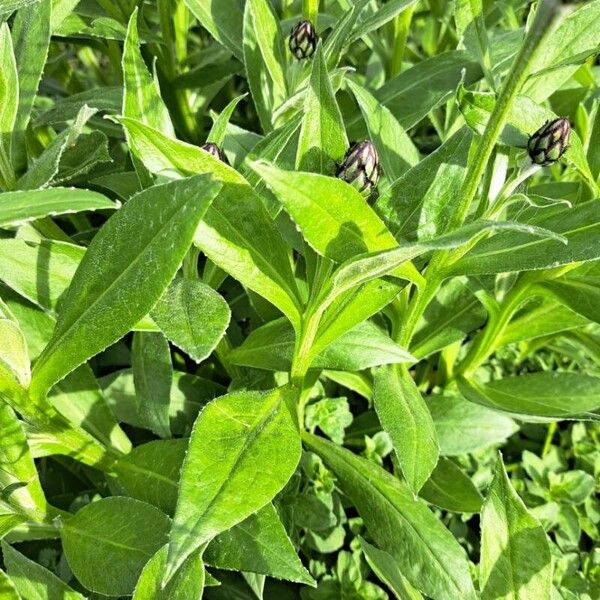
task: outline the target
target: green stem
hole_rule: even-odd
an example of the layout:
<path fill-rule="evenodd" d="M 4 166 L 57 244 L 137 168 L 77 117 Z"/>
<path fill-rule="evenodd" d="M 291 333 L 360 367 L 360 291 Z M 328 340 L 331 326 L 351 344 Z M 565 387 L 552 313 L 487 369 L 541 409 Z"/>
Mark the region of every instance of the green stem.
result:
<path fill-rule="evenodd" d="M 483 134 L 477 145 L 470 154 L 470 159 L 468 169 L 463 186 L 463 192 L 460 198 L 456 209 L 448 225 L 449 230 L 456 229 L 463 224 L 472 202 L 476 195 L 479 185 L 499 136 L 502 131 L 513 102 L 525 82 L 532 64 L 543 41 L 548 33 L 556 15 L 558 6 L 556 0 L 542 0 L 539 4 L 535 18 L 518 54 L 513 63 L 500 92 Z"/>
<path fill-rule="evenodd" d="M 487 323 L 474 340 L 467 354 L 456 369 L 457 373 L 468 377 L 495 351 L 499 344 L 501 337 L 512 317 L 528 296 L 531 283 L 527 277 L 515 284 L 513 288 L 507 295 L 497 311 L 490 312 Z"/>
<path fill-rule="evenodd" d="M 397 15 L 394 21 L 394 39 L 388 74 L 389 78 L 393 78 L 401 72 L 404 55 L 408 36 L 414 11 L 415 5 L 413 4 Z"/>
<path fill-rule="evenodd" d="M 542 458 L 546 456 L 549 452 L 551 450 L 553 438 L 558 428 L 557 422 L 551 422 L 548 426 L 547 433 L 542 451 Z"/>
<path fill-rule="evenodd" d="M 437 293 L 441 285 L 442 280 L 436 277 L 427 280 L 427 283 L 421 288 L 416 288 L 415 294 L 409 303 L 398 339 L 398 343 L 406 348 L 409 348 L 415 329 L 419 321 L 426 309 Z"/>
<path fill-rule="evenodd" d="M 514 61 L 500 92 L 481 139 L 474 142 L 475 146 L 471 148 L 467 172 L 462 188 L 462 194 L 458 201 L 456 209 L 449 222 L 446 230 L 450 231 L 459 228 L 464 222 L 474 199 L 498 138 L 505 124 L 511 105 L 525 82 L 534 59 L 553 22 L 558 9 L 558 0 L 541 0 L 534 20 L 517 56 Z M 435 295 L 429 289 L 427 294 L 416 294 L 411 302 L 405 338 L 410 339 L 412 332 L 411 328 L 415 326 L 428 304 Z M 450 256 L 454 259 L 462 255 L 459 249 L 453 253 L 441 251 L 435 253 L 426 271 L 441 276 Z"/>
<path fill-rule="evenodd" d="M 303 0 L 303 10 L 302 10 L 304 17 L 312 23 L 316 24 L 317 17 L 319 8 L 319 0 Z"/>

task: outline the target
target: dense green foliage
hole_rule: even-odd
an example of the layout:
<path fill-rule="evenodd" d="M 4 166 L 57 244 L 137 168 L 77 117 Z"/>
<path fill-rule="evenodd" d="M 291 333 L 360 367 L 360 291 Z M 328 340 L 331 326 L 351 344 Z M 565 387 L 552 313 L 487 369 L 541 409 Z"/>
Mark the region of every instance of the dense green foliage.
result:
<path fill-rule="evenodd" d="M 137 600 L 257 599 L 348 600 L 597 600 L 600 596 L 600 149 L 600 0 L 577 3 L 515 0 L 0 0 L 0 600 L 133 598 Z"/>

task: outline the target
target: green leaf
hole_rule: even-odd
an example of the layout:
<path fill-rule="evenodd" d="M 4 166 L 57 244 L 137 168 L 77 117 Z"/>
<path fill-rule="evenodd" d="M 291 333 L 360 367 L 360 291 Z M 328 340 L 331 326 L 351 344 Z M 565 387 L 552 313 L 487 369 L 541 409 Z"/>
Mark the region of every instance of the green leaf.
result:
<path fill-rule="evenodd" d="M 167 109 L 161 97 L 158 85 L 148 70 L 141 54 L 137 23 L 138 14 L 137 7 L 130 17 L 124 46 L 122 63 L 124 87 L 122 115 L 138 120 L 148 126 L 158 130 L 170 137 L 175 137 L 173 126 Z"/>
<path fill-rule="evenodd" d="M 0 443 L 0 499 L 7 504 L 16 512 L 34 520 L 39 521 L 45 518 L 48 508 L 33 459 L 30 453 L 26 437 L 22 425 L 11 407 L 3 401 L 0 401 L 0 428 L 2 432 Z"/>
<path fill-rule="evenodd" d="M 221 147 L 224 142 L 227 128 L 229 124 L 229 121 L 239 102 L 246 97 L 247 94 L 243 94 L 231 100 L 228 104 L 214 121 L 206 141 L 214 143 Z"/>
<path fill-rule="evenodd" d="M 173 371 L 169 345 L 167 339 L 162 333 L 146 332 L 136 332 L 133 337 L 132 350 L 132 366 L 139 413 L 142 420 L 146 427 L 160 437 L 166 438 L 170 437 L 169 410 L 171 383 Z"/>
<path fill-rule="evenodd" d="M 413 586 L 436 600 L 475 599 L 475 595 L 465 553 L 454 537 L 429 510 L 422 501 L 415 499 L 408 487 L 373 462 L 356 456 L 347 450 L 305 432 L 303 439 L 310 449 L 318 454 L 335 474 L 338 484 L 354 505 L 362 518 L 369 533 L 380 548 L 391 555 L 404 575 Z"/>
<path fill-rule="evenodd" d="M 54 187 L 49 189 L 30 191 L 17 191 L 0 194 L 0 227 L 20 225 L 25 222 L 48 216 L 67 214 L 91 210 L 105 209 L 110 210 L 116 209 L 120 206 L 99 193 L 83 189 Z"/>
<path fill-rule="evenodd" d="M 466 169 L 468 153 L 473 137 L 472 132 L 464 126 L 437 149 L 415 165 L 392 183 L 388 189 L 384 190 L 374 205 L 375 209 L 382 217 L 396 238 L 414 239 L 423 238 L 418 228 L 431 225 L 424 210 L 425 203 L 432 205 L 428 195 L 435 193 L 435 198 L 440 200 L 444 197 L 444 188 L 446 184 L 455 188 L 459 173 Z"/>
<path fill-rule="evenodd" d="M 455 456 L 476 451 L 503 442 L 519 429 L 511 418 L 496 411 L 468 401 L 457 395 L 429 395 L 426 400 L 433 419 L 442 456 Z"/>
<path fill-rule="evenodd" d="M 0 596 L 5 600 L 22 600 L 13 582 L 9 578 L 4 571 L 0 570 Z"/>
<path fill-rule="evenodd" d="M 0 239 L 0 278 L 9 287 L 41 308 L 55 312 L 59 300 L 69 285 L 85 253 L 85 248 L 57 241 L 43 240 L 39 242 L 31 242 L 18 238 Z"/>
<path fill-rule="evenodd" d="M 401 572 L 397 563 L 390 554 L 369 544 L 363 539 L 359 537 L 362 550 L 369 565 L 380 580 L 390 588 L 398 600 L 423 600 L 422 596 L 407 580 Z"/>
<path fill-rule="evenodd" d="M 15 128 L 19 104 L 19 83 L 15 58 L 10 30 L 7 23 L 0 23 L 0 95 L 3 99 L 0 110 L 0 188 L 11 189 L 15 183 L 15 175 L 12 163 L 12 133 Z"/>
<path fill-rule="evenodd" d="M 483 500 L 481 495 L 470 478 L 451 460 L 445 458 L 441 458 L 433 471 L 429 480 L 425 483 L 420 492 L 420 496 L 432 504 L 446 510 L 457 512 L 476 513 L 480 511 Z"/>
<path fill-rule="evenodd" d="M 349 404 L 347 398 L 343 397 L 335 398 L 329 398 L 325 397 L 309 404 L 305 410 L 305 423 L 307 428 L 313 433 L 317 426 L 324 433 L 333 441 L 341 445 L 344 441 L 345 429 L 353 422 L 353 415 L 350 410 Z"/>
<path fill-rule="evenodd" d="M 268 0 L 247 0 L 251 8 L 251 15 L 257 42 L 270 82 L 271 87 L 270 94 L 273 102 L 272 106 L 276 106 L 287 97 L 287 87 L 285 73 L 285 53 L 283 37 L 278 20 L 272 7 Z"/>
<path fill-rule="evenodd" d="M 259 173 L 272 190 L 301 231 L 304 237 L 313 249 L 320 254 L 340 263 L 359 254 L 398 247 L 396 240 L 357 190 L 342 180 L 318 174 L 284 171 L 265 161 L 251 163 L 254 170 Z M 411 279 L 418 279 L 419 275 L 411 264 L 398 270 L 398 275 Z"/>
<path fill-rule="evenodd" d="M 567 244 L 548 237 L 532 238 L 528 233 L 519 231 L 506 232 L 480 242 L 451 268 L 452 274 L 477 274 L 532 270 L 557 267 L 564 264 L 600 258 L 600 204 L 595 201 L 591 201 L 566 209 L 540 209 L 534 218 L 528 219 L 528 224 L 537 227 L 545 228 L 563 236 L 567 240 Z"/>
<path fill-rule="evenodd" d="M 84 600 L 84 596 L 75 591 L 53 573 L 37 563 L 31 560 L 6 543 L 2 541 L 2 551 L 6 568 L 16 591 L 23 599 L 32 600 Z M 5 598 L 0 586 L 1 598 Z"/>
<path fill-rule="evenodd" d="M 47 57 L 50 40 L 50 21 L 52 9 L 52 0 L 44 0 L 23 8 L 17 12 L 12 29 L 12 35 L 14 42 L 14 51 L 18 74 L 19 91 L 18 89 L 19 103 L 14 126 L 12 151 L 15 166 L 17 170 L 25 166 L 26 161 L 25 144 L 25 130 L 29 122 L 32 108 Z"/>
<path fill-rule="evenodd" d="M 481 69 L 466 51 L 450 51 L 426 59 L 387 82 L 375 92 L 375 97 L 392 112 L 402 127 L 409 129 L 418 123 L 433 109 L 439 106 L 449 99 L 455 91 L 461 81 L 464 72 L 463 84 L 468 85 L 480 79 L 482 75 Z"/>
<path fill-rule="evenodd" d="M 387 250 L 360 255 L 345 262 L 338 268 L 323 288 L 316 304 L 320 305 L 320 310 L 329 305 L 343 294 L 364 283 L 389 274 L 397 276 L 399 267 L 408 261 L 431 250 L 450 249 L 458 247 L 480 237 L 487 232 L 493 230 L 509 230 L 526 231 L 528 235 L 539 235 L 546 239 L 549 231 L 528 225 L 521 225 L 514 223 L 476 221 L 445 235 L 421 242 Z"/>
<path fill-rule="evenodd" d="M 536 56 L 531 69 L 532 74 L 524 87 L 524 94 L 538 102 L 545 100 L 573 75 L 587 56 L 598 52 L 598 38 L 597 33 L 600 26 L 600 1 L 594 0 L 583 4 L 576 10 L 566 17 L 547 39 L 543 47 Z"/>
<path fill-rule="evenodd" d="M 121 484 L 129 496 L 153 505 L 171 516 L 175 511 L 180 469 L 185 456 L 188 444 L 188 439 L 171 439 L 169 440 L 154 440 L 137 446 L 127 455 L 118 460 L 114 468 Z"/>
<path fill-rule="evenodd" d="M 348 10 L 342 15 L 334 26 L 324 45 L 324 52 L 328 68 L 333 68 L 339 63 L 344 49 L 351 41 L 351 35 L 362 9 L 366 6 L 369 0 L 357 0 L 350 5 Z"/>
<path fill-rule="evenodd" d="M 208 30 L 213 37 L 231 51 L 240 61 L 243 57 L 242 43 L 242 33 L 243 13 L 237 0 L 185 0 L 186 5 L 190 11 L 198 20 L 202 26 Z"/>
<path fill-rule="evenodd" d="M 234 527 L 220 534 L 209 543 L 203 557 L 207 565 L 222 569 L 251 572 L 314 586 L 314 580 L 303 566 L 272 504 L 266 506 Z"/>
<path fill-rule="evenodd" d="M 61 538 L 65 555 L 71 569 L 81 584 L 91 591 L 108 596 L 131 595 L 144 566 L 166 542 L 169 529 L 169 518 L 156 508 L 141 501 L 123 497 L 107 497 L 89 504 L 81 509 L 72 517 L 66 520 L 61 531 Z"/>
<path fill-rule="evenodd" d="M 146 564 L 136 585 L 132 600 L 187 600 L 201 598 L 205 583 L 205 572 L 203 562 L 199 552 L 188 558 L 180 570 L 166 586 L 162 587 L 162 577 L 166 565 L 168 552 L 168 545 L 164 544 Z"/>
<path fill-rule="evenodd" d="M 372 4 L 368 4 L 360 14 L 351 36 L 350 43 L 353 43 L 360 38 L 365 36 L 381 27 L 408 8 L 417 2 L 417 0 L 389 0 L 384 4 L 375 8 Z"/>
<path fill-rule="evenodd" d="M 576 277 L 571 277 L 545 281 L 539 284 L 542 290 L 578 314 L 596 323 L 600 322 L 600 280 L 595 277 Z"/>
<path fill-rule="evenodd" d="M 57 384 L 52 390 L 49 396 L 50 403 L 73 424 L 80 426 L 106 445 L 124 453 L 131 451 L 131 443 L 119 426 L 109 408 L 90 367 L 83 364 Z M 17 320 L 28 342 L 29 359 L 33 362 L 50 339 L 55 325 L 55 320 L 51 315 L 9 291 L 3 291 L 3 296 Z"/>
<path fill-rule="evenodd" d="M 390 181 L 394 181 L 410 168 L 419 163 L 420 156 L 419 152 L 406 132 L 387 107 L 380 103 L 367 89 L 348 79 L 347 83 L 358 103 L 369 132 L 370 139 L 374 144 L 378 151 L 384 174 Z"/>
<path fill-rule="evenodd" d="M 418 324 L 411 343 L 411 353 L 420 358 L 428 356 L 454 343 L 465 339 L 467 335 L 485 323 L 487 313 L 484 307 L 469 288 L 469 281 L 462 277 L 457 277 L 448 280 L 441 288 L 433 300 L 428 306 Z"/>
<path fill-rule="evenodd" d="M 212 261 L 243 284 L 276 305 L 298 328 L 300 317 L 300 305 L 299 294 L 288 256 L 288 249 L 269 216 L 259 196 L 253 192 L 247 181 L 236 171 L 197 147 L 165 137 L 161 133 L 133 120 L 123 118 L 122 122 L 129 132 L 141 154 L 140 158 L 151 172 L 158 174 L 167 174 L 171 177 L 179 177 L 183 174 L 211 172 L 216 180 L 224 183 L 223 189 L 205 215 L 196 232 L 195 243 Z"/>
<path fill-rule="evenodd" d="M 528 511 L 509 481 L 500 456 L 497 461 L 494 479 L 483 507 L 481 518 L 482 538 L 480 569 L 482 600 L 534 600 L 551 597 L 552 569 L 550 550 L 546 535 L 538 520 Z"/>
<path fill-rule="evenodd" d="M 412 362 L 412 356 L 403 348 L 394 342 L 372 323 L 365 321 L 352 329 L 330 344 L 324 346 L 318 341 L 312 346 L 312 367 L 350 371 L 361 370 L 383 364 L 402 362 Z M 277 319 L 255 330 L 244 340 L 243 344 L 228 354 L 228 360 L 234 364 L 263 369 L 279 371 L 288 371 L 291 367 L 295 338 L 294 331 L 284 319 Z"/>
<path fill-rule="evenodd" d="M 0 334 L 3 344 L 0 350 L 0 377 L 7 378 L 12 381 L 14 378 L 21 387 L 28 387 L 30 380 L 30 362 L 28 357 L 27 342 L 18 324 L 11 318 L 2 318 L 0 320 Z"/>
<path fill-rule="evenodd" d="M 301 444 L 287 403 L 293 399 L 292 392 L 284 387 L 268 392 L 237 392 L 222 397 L 208 404 L 200 414 L 195 424 L 181 474 L 180 489 L 169 545 L 169 553 L 165 581 L 169 580 L 190 554 L 217 535 L 243 520 L 269 502 L 285 485 L 294 471 L 300 458 Z"/>
<path fill-rule="evenodd" d="M 177 278 L 170 285 L 152 310 L 152 317 L 169 340 L 185 352 L 198 363 L 209 356 L 225 333 L 231 317 L 231 312 L 227 303 L 220 294 L 215 291 L 209 286 L 197 280 Z"/>
<path fill-rule="evenodd" d="M 171 398 L 169 407 L 170 427 L 173 434 L 178 435 L 189 435 L 196 417 L 203 406 L 209 401 L 222 394 L 227 390 L 219 384 L 187 373 L 174 371 L 171 389 Z M 103 388 L 106 399 L 111 409 L 119 421 L 138 427 L 144 427 L 137 410 L 137 401 L 132 372 L 126 369 L 112 374 L 100 379 L 100 384 Z"/>
<path fill-rule="evenodd" d="M 308 87 L 305 94 L 304 113 L 297 150 L 296 163 L 297 170 L 326 174 L 334 174 L 336 162 L 341 161 L 348 146 L 348 142 L 342 118 L 330 80 L 324 57 L 322 44 L 318 44 L 317 49 L 312 59 L 312 68 Z"/>
<path fill-rule="evenodd" d="M 593 418 L 592 413 L 600 407 L 600 379 L 583 373 L 555 372 L 548 371 L 504 378 L 484 384 L 471 380 L 462 379 L 458 381 L 460 391 L 467 400 L 514 415 L 526 421 L 528 416 L 535 417 L 545 417 L 555 419 L 570 418 Z"/>
<path fill-rule="evenodd" d="M 208 176 L 201 176 L 154 187 L 135 196 L 106 223 L 95 236 L 76 272 L 64 299 L 53 337 L 38 360 L 33 371 L 31 393 L 34 397 L 42 398 L 54 384 L 79 365 L 117 340 L 131 329 L 152 307 L 171 281 L 189 246 L 198 224 L 218 189 L 217 184 L 210 184 Z"/>
<path fill-rule="evenodd" d="M 434 425 L 430 412 L 407 368 L 386 367 L 376 371 L 374 379 L 373 401 L 375 409 L 384 430 L 389 434 L 404 477 L 410 489 L 416 494 L 427 480 L 438 462 L 439 449 Z"/>
<path fill-rule="evenodd" d="M 61 159 L 66 150 L 73 145 L 81 134 L 87 122 L 97 111 L 84 105 L 80 110 L 74 120 L 73 124 L 62 131 L 50 142 L 39 157 L 33 161 L 26 173 L 16 182 L 16 188 L 20 190 L 33 190 L 46 187 L 50 185 L 59 171 Z"/>

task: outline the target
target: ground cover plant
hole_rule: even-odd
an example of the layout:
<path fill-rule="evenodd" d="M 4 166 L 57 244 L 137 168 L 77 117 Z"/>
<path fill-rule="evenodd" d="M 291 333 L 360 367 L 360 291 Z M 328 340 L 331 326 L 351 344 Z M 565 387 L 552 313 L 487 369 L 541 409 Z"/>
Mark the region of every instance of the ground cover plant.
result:
<path fill-rule="evenodd" d="M 7 600 L 100 598 L 211 599 L 591 600 L 600 598 L 599 485 L 600 331 L 600 0 L 577 3 L 511 0 L 0 0 L 0 599 Z"/>

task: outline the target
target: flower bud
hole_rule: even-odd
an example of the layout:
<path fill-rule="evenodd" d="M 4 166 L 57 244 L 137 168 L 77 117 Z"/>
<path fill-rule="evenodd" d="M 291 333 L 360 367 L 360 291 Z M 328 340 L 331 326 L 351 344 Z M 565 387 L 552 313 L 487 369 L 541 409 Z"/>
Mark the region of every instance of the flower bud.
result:
<path fill-rule="evenodd" d="M 316 48 L 318 37 L 313 25 L 310 21 L 306 20 L 298 23 L 292 30 L 289 37 L 289 47 L 292 54 L 299 60 L 310 58 L 313 54 Z"/>
<path fill-rule="evenodd" d="M 360 193 L 370 194 L 378 183 L 380 167 L 378 154 L 374 145 L 368 140 L 352 144 L 346 153 L 342 163 L 337 167 L 336 176 L 350 184 L 357 189 Z"/>
<path fill-rule="evenodd" d="M 547 122 L 531 136 L 528 143 L 528 153 L 533 163 L 544 166 L 552 164 L 561 158 L 567 147 L 571 131 L 571 127 L 568 119 L 564 118 L 558 118 Z"/>
<path fill-rule="evenodd" d="M 230 164 L 225 154 L 219 147 L 216 143 L 208 142 L 201 146 L 201 149 L 205 151 L 214 156 L 214 157 L 228 165 Z"/>

